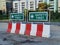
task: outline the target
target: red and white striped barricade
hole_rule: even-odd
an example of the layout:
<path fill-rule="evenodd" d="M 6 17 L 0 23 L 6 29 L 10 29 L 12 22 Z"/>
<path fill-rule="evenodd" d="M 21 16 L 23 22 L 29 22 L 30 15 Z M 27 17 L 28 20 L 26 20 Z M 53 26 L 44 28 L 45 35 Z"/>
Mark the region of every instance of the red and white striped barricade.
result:
<path fill-rule="evenodd" d="M 42 24 L 37 24 L 25 23 L 27 24 L 19 23 L 9 23 L 8 26 L 7 32 L 10 33 L 21 34 L 22 35 L 35 36 L 44 37 L 49 38 L 50 36 L 50 25 Z"/>

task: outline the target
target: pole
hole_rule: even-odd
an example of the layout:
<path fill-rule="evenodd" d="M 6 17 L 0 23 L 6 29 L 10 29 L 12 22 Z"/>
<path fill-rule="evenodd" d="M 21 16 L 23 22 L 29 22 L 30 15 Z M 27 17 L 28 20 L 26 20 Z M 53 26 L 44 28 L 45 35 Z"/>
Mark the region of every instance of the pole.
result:
<path fill-rule="evenodd" d="M 49 12 L 49 24 L 50 22 L 50 10 Z"/>

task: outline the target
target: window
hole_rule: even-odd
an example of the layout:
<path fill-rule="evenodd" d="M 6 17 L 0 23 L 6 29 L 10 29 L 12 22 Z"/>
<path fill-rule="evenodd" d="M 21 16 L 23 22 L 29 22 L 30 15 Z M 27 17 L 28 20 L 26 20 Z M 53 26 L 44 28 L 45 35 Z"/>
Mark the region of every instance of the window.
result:
<path fill-rule="evenodd" d="M 25 2 L 22 2 L 22 6 L 25 6 Z"/>
<path fill-rule="evenodd" d="M 25 4 L 25 2 L 22 2 L 22 12 L 24 12 Z"/>
<path fill-rule="evenodd" d="M 18 3 L 15 3 L 15 9 L 18 9 Z"/>
<path fill-rule="evenodd" d="M 15 7 L 18 7 L 18 5 L 19 4 L 15 3 Z"/>
<path fill-rule="evenodd" d="M 15 10 L 15 13 L 19 12 L 17 11 L 19 10 Z"/>
<path fill-rule="evenodd" d="M 34 2 L 32 0 L 30 3 L 30 9 L 33 9 L 34 7 Z"/>
<path fill-rule="evenodd" d="M 17 13 L 18 11 L 18 3 L 15 3 L 15 5 L 14 12 Z"/>
<path fill-rule="evenodd" d="M 39 0 L 39 2 L 43 2 L 43 0 Z"/>

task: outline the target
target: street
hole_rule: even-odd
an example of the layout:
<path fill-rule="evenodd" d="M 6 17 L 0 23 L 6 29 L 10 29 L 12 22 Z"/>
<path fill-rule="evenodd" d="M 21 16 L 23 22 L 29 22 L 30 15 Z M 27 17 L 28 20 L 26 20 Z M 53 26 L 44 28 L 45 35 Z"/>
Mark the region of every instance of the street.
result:
<path fill-rule="evenodd" d="M 55 25 L 51 24 L 51 29 L 50 27 L 51 31 L 51 37 L 50 38 L 46 38 L 34 37 L 28 37 L 24 35 L 11 34 L 7 33 L 6 32 L 8 25 L 8 23 L 0 23 L 0 45 L 60 45 L 60 26 L 59 25 Z"/>

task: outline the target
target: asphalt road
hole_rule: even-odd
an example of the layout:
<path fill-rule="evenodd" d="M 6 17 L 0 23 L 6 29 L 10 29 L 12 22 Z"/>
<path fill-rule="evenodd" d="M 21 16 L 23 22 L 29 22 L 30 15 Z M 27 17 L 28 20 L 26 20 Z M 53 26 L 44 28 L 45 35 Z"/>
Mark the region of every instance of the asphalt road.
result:
<path fill-rule="evenodd" d="M 0 45 L 60 45 L 60 25 L 58 24 L 51 24 L 51 29 L 50 27 L 51 31 L 51 37 L 50 38 L 46 38 L 34 37 L 29 37 L 22 35 L 10 34 L 6 33 L 7 28 L 8 24 L 9 23 L 0 23 Z"/>

